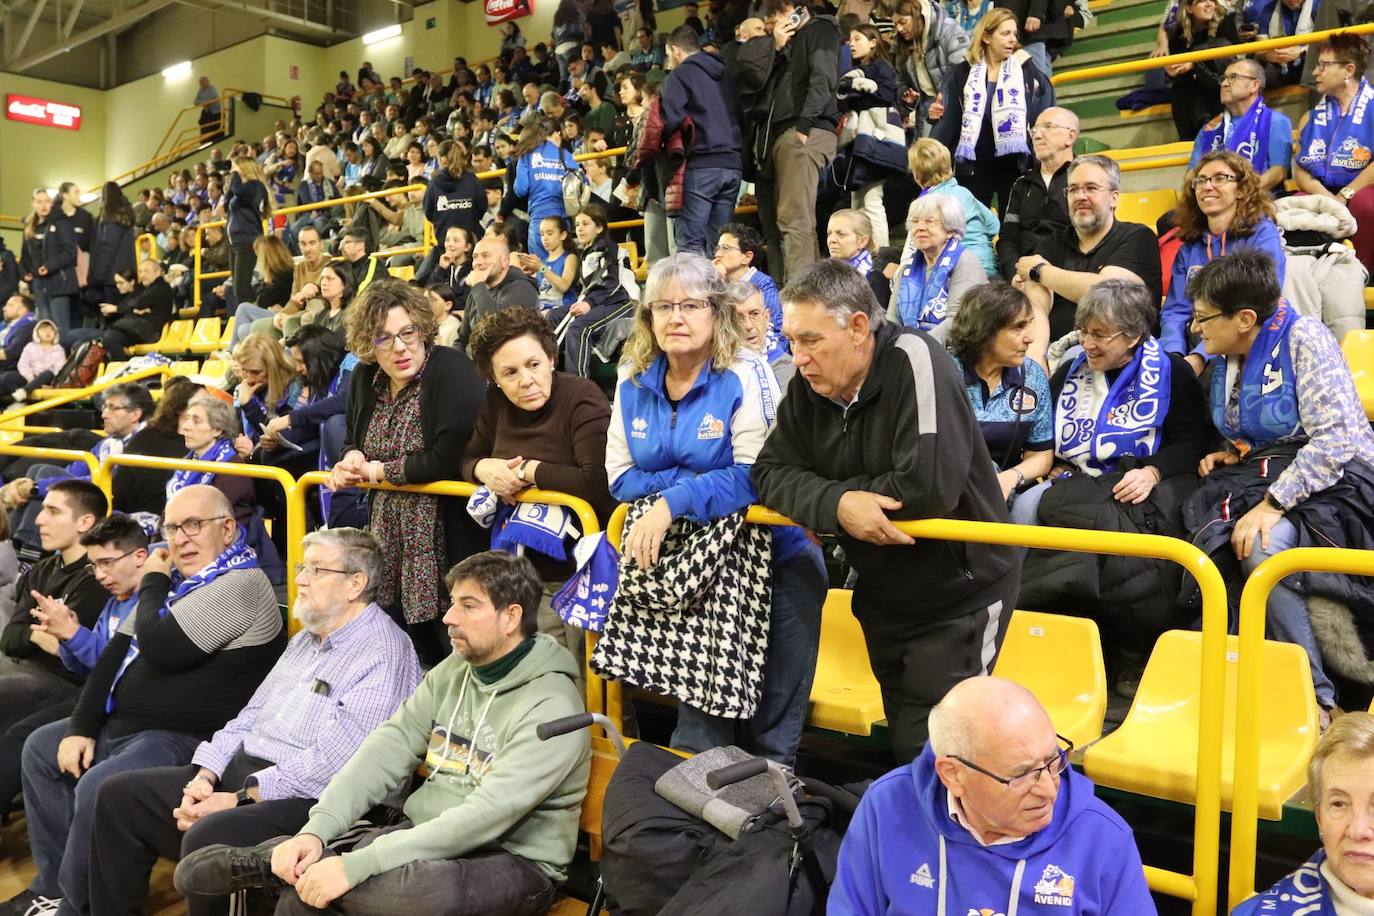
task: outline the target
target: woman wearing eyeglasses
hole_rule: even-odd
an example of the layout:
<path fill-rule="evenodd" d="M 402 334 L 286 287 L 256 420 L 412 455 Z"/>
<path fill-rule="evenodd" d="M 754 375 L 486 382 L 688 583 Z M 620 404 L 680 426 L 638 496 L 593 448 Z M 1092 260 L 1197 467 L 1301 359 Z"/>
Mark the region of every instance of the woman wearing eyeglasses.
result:
<path fill-rule="evenodd" d="M 1259 176 L 1246 158 L 1229 150 L 1208 151 L 1186 175 L 1175 214 L 1182 244 L 1173 263 L 1170 285 L 1161 313 L 1161 342 L 1167 352 L 1187 354 L 1190 349 L 1188 330 L 1194 307 L 1187 293 L 1188 280 L 1206 263 L 1229 252 L 1251 247 L 1263 251 L 1273 260 L 1280 289 L 1284 280 L 1286 256 L 1275 220 L 1275 209 L 1271 197 L 1260 185 Z M 1199 373 L 1203 367 L 1203 358 L 1199 353 L 1189 360 Z"/>
<path fill-rule="evenodd" d="M 423 290 L 393 279 L 374 281 L 347 309 L 345 323 L 348 346 L 361 363 L 352 373 L 343 456 L 332 469 L 331 490 L 370 483 L 421 484 L 456 477 L 461 455 L 475 427 L 484 387 L 470 360 L 460 350 L 433 345 L 437 322 Z M 449 654 L 449 643 L 440 619 L 449 604 L 442 577 L 453 563 L 480 548 L 481 540 L 461 500 L 405 492 L 373 491 L 370 528 L 382 546 L 384 565 L 378 602 L 406 625 L 423 662 L 433 665 Z"/>
<path fill-rule="evenodd" d="M 927 331 L 941 341 L 945 340 L 965 294 L 976 286 L 987 282 L 988 277 L 974 251 L 963 244 L 965 225 L 964 214 L 955 198 L 946 194 L 926 194 L 911 203 L 907 220 L 909 239 L 893 283 L 888 309 L 888 319 L 902 325 Z"/>
<path fill-rule="evenodd" d="M 737 517 L 757 499 L 749 471 L 775 418 L 779 389 L 763 355 L 744 346 L 740 319 L 712 262 L 699 254 L 681 252 L 653 264 L 620 368 L 605 452 L 612 496 L 632 504 L 620 547 L 620 583 L 593 660 L 593 669 L 681 700 L 672 746 L 693 752 L 735 743 L 789 765 L 800 740 L 814 670 L 826 578 L 819 551 L 798 527 L 781 527 L 770 533 Z M 756 562 L 771 567 L 771 595 L 762 592 Z M 672 655 L 681 661 L 665 665 L 658 662 Z"/>
<path fill-rule="evenodd" d="M 1352 240 L 1357 258 L 1369 269 L 1374 269 L 1374 171 L 1368 167 L 1374 154 L 1374 88 L 1364 76 L 1369 58 L 1369 45 L 1364 37 L 1339 33 L 1318 46 L 1314 77 L 1323 98 L 1301 121 L 1294 176 L 1301 191 L 1338 200 L 1348 208 L 1360 226 Z"/>
<path fill-rule="evenodd" d="M 1225 564 L 1235 589 L 1267 557 L 1294 545 L 1374 549 L 1374 437 L 1337 341 L 1319 317 L 1301 316 L 1281 297 L 1271 262 L 1263 253 L 1247 249 L 1211 261 L 1188 284 L 1194 303 L 1193 324 L 1207 353 L 1215 357 L 1209 395 L 1212 422 L 1227 442 L 1224 447 L 1203 457 L 1198 469 L 1204 480 L 1185 510 L 1184 520 L 1195 544 Z M 1374 611 L 1374 591 L 1365 579 L 1334 575 L 1309 574 L 1285 580 L 1271 591 L 1267 604 L 1266 630 L 1269 638 L 1298 644 L 1308 652 L 1318 704 L 1328 710 L 1337 698 L 1322 662 L 1350 676 L 1367 680 L 1372 648 L 1350 619 L 1367 620 Z M 1331 598 L 1318 613 L 1314 598 Z"/>

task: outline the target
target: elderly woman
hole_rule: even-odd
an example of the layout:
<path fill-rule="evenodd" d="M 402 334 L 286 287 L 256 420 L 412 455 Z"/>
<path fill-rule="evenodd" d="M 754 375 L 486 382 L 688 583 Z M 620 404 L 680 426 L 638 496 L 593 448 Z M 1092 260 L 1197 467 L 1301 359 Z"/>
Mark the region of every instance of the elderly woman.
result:
<path fill-rule="evenodd" d="M 240 462 L 242 458 L 234 443 L 242 434 L 238 415 L 234 408 L 232 397 L 220 389 L 206 388 L 191 398 L 180 418 L 178 429 L 188 450 L 185 459 L 212 462 Z M 210 484 L 223 492 L 233 507 L 236 520 L 243 526 L 249 525 L 255 513 L 254 482 L 248 477 L 216 474 L 206 471 L 181 470 L 174 473 L 168 483 L 166 492 L 168 498 L 184 487 L 199 484 Z"/>
<path fill-rule="evenodd" d="M 1359 916 L 1374 911 L 1374 867 L 1369 854 L 1369 808 L 1374 796 L 1374 716 L 1364 710 L 1344 714 L 1329 725 L 1309 763 L 1308 774 L 1313 810 L 1322 847 L 1296 870 L 1259 895 L 1247 900 L 1231 912 L 1233 916 Z"/>
<path fill-rule="evenodd" d="M 1207 448 L 1208 432 L 1202 394 L 1195 374 L 1179 354 L 1167 353 L 1151 333 L 1156 304 L 1145 285 L 1113 278 L 1098 283 L 1077 304 L 1076 318 L 1084 351 L 1062 365 L 1050 381 L 1054 405 L 1054 468 L 1049 479 L 1016 496 L 1011 508 L 1013 522 L 1181 536 L 1180 507 L 1196 485 L 1195 464 Z M 1075 612 L 1097 619 L 1118 676 L 1117 692 L 1129 695 L 1137 668 L 1161 631 L 1178 624 L 1178 568 L 1162 561 L 1038 550 L 1027 557 L 1023 570 L 1019 608 Z"/>
<path fill-rule="evenodd" d="M 1301 191 L 1338 200 L 1349 208 L 1359 227 L 1352 241 L 1357 256 L 1367 269 L 1374 271 L 1374 169 L 1368 168 L 1374 155 L 1374 88 L 1365 77 L 1370 48 L 1365 37 L 1339 33 L 1318 46 L 1314 74 L 1321 101 L 1301 120 L 1294 177 Z"/>
<path fill-rule="evenodd" d="M 1227 149 L 1206 153 L 1186 175 L 1175 215 L 1182 244 L 1174 259 L 1169 290 L 1161 312 L 1161 342 L 1168 352 L 1188 353 L 1188 326 L 1192 321 L 1193 305 L 1187 294 L 1188 279 L 1213 258 L 1244 248 L 1254 248 L 1267 253 L 1277 267 L 1277 281 L 1282 289 L 1286 256 L 1275 220 L 1275 209 L 1270 195 L 1260 186 L 1259 177 L 1247 159 Z M 1204 364 L 1200 354 L 1189 360 L 1199 372 Z"/>
<path fill-rule="evenodd" d="M 762 529 L 744 524 L 740 515 L 757 497 L 748 472 L 768 432 L 779 390 L 761 355 L 744 346 L 735 308 L 724 301 L 722 282 L 711 261 L 696 253 L 678 253 L 653 264 L 620 367 L 605 457 L 613 496 L 632 503 L 621 548 L 620 586 L 592 661 L 594 669 L 682 700 L 672 746 L 695 752 L 737 742 L 780 762 L 791 763 L 799 742 L 813 677 L 826 579 L 820 553 L 799 528 Z M 704 561 L 712 587 L 680 580 L 681 571 Z M 654 657 L 690 645 L 681 665 L 659 666 Z M 749 563 L 767 562 L 771 570 L 771 594 L 765 595 L 764 581 Z"/>
<path fill-rule="evenodd" d="M 509 504 L 526 488 L 535 487 L 574 495 L 590 503 L 605 524 L 616 505 L 608 490 L 605 462 L 607 429 L 611 407 L 595 382 L 554 369 L 559 351 L 551 326 L 538 312 L 520 307 L 492 313 L 479 324 L 470 343 L 478 371 L 490 382 L 475 431 L 462 455 L 462 478 L 482 485 L 494 496 Z M 545 595 L 539 610 L 539 629 L 553 636 L 579 659 L 584 659 L 582 631 L 561 621 L 549 601 L 573 571 L 570 564 L 529 544 L 535 551 L 531 557 L 545 581 Z"/>
<path fill-rule="evenodd" d="M 386 278 L 370 285 L 348 309 L 346 325 L 348 347 L 362 363 L 352 373 L 343 456 L 333 467 L 331 489 L 354 487 L 365 483 L 420 484 L 452 478 L 457 473 L 460 457 L 476 425 L 484 384 L 464 353 L 432 344 L 436 322 L 423 290 Z M 378 602 L 407 625 L 422 661 L 433 665 L 447 655 L 449 643 L 441 620 L 448 603 L 443 577 L 448 568 L 480 544 L 462 501 L 406 492 L 374 491 L 370 527 L 382 546 L 385 563 Z"/>
<path fill-rule="evenodd" d="M 921 195 L 943 194 L 953 197 L 958 203 L 964 215 L 965 231 L 963 243 L 964 247 L 975 252 L 989 278 L 998 274 L 993 243 L 1001 228 L 999 217 L 973 195 L 967 188 L 955 181 L 949 149 L 935 140 L 924 138 L 912 145 L 908 152 L 908 159 L 914 180 L 921 189 Z"/>
<path fill-rule="evenodd" d="M 1054 440 L 1053 411 L 1049 380 L 1041 365 L 1026 355 L 1032 339 L 1033 310 L 1029 298 L 1009 284 L 996 281 L 970 289 L 951 324 L 947 344 L 963 372 L 966 388 L 990 454 L 996 465 L 1003 498 L 1010 501 L 1014 493 L 1049 473 L 1052 465 Z"/>
<path fill-rule="evenodd" d="M 928 331 L 943 342 L 949 330 L 949 322 L 957 313 L 964 295 L 973 287 L 987 282 L 988 276 L 976 255 L 962 245 L 965 228 L 964 212 L 955 198 L 942 194 L 926 194 L 911 203 L 908 216 L 909 241 L 892 286 L 887 317 L 896 323 Z"/>
<path fill-rule="evenodd" d="M 1042 111 L 1054 105 L 1054 91 L 1049 78 L 1025 54 L 1018 54 L 1018 29 L 1015 14 L 1006 9 L 994 8 L 975 27 L 965 61 L 949 71 L 940 94 L 944 109 L 930 136 L 954 151 L 960 180 L 983 203 L 990 206 L 996 197 L 999 214 L 1005 215 L 1012 184 L 1023 170 L 1022 163 L 1031 154 L 1030 129 Z"/>
<path fill-rule="evenodd" d="M 1185 509 L 1184 521 L 1196 544 L 1223 565 L 1236 589 L 1262 560 L 1294 545 L 1374 549 L 1374 437 L 1337 341 L 1319 318 L 1301 316 L 1281 297 L 1273 264 L 1261 251 L 1244 250 L 1212 260 L 1190 280 L 1188 292 L 1194 303 L 1194 326 L 1207 353 L 1214 356 L 1209 396 L 1212 422 L 1227 441 L 1224 449 L 1205 455 L 1198 468 L 1204 480 Z M 1353 677 L 1369 680 L 1367 660 L 1350 669 L 1363 648 L 1355 637 L 1318 643 L 1308 611 L 1313 597 L 1341 603 L 1340 614 L 1366 621 L 1374 611 L 1374 591 L 1365 579 L 1323 573 L 1287 579 L 1270 593 L 1267 608 L 1268 637 L 1298 644 L 1308 652 L 1318 702 L 1325 710 L 1335 705 L 1335 691 L 1322 663 L 1334 642 L 1340 650 L 1328 659 Z"/>

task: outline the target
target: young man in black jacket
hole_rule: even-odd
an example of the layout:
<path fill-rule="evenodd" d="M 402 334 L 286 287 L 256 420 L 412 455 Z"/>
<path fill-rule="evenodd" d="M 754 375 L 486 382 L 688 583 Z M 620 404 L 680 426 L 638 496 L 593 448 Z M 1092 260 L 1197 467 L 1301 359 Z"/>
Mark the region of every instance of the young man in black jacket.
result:
<path fill-rule="evenodd" d="M 833 16 L 812 13 L 806 4 L 787 0 L 766 0 L 764 10 L 768 36 L 746 42 L 736 55 L 742 90 L 758 99 L 753 115 L 759 120 L 752 147 L 760 171 L 758 193 L 761 222 L 768 236 L 769 250 L 782 252 L 785 271 L 776 275 L 789 279 L 820 257 L 815 211 L 821 172 L 836 156 L 838 112 L 838 58 L 841 39 Z"/>
<path fill-rule="evenodd" d="M 990 673 L 1018 592 L 1022 551 L 1018 548 L 913 539 L 896 528 L 891 521 L 936 518 L 1007 522 L 1009 518 L 992 463 L 957 366 L 944 347 L 924 332 L 890 325 L 866 281 L 846 263 L 830 258 L 803 271 L 783 290 L 783 330 L 790 342 L 797 372 L 779 406 L 778 420 L 751 471 L 760 501 L 819 534 L 837 534 L 858 577 L 852 607 L 863 628 L 873 671 L 880 684 L 895 756 L 904 763 L 919 755 L 926 740 L 928 713 L 950 687 L 967 677 Z"/>

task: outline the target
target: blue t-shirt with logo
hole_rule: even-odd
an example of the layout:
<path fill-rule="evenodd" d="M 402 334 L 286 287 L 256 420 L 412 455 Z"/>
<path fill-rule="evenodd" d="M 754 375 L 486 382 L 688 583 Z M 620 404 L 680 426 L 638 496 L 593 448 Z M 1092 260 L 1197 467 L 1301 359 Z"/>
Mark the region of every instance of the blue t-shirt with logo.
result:
<path fill-rule="evenodd" d="M 1040 364 L 1027 357 L 1022 367 L 1004 369 L 1001 382 L 995 391 L 988 391 L 988 386 L 973 369 L 959 360 L 968 396 L 973 407 L 990 454 L 1000 471 L 1021 462 L 1023 452 L 1053 449 L 1054 441 L 1053 406 L 1048 377 Z"/>

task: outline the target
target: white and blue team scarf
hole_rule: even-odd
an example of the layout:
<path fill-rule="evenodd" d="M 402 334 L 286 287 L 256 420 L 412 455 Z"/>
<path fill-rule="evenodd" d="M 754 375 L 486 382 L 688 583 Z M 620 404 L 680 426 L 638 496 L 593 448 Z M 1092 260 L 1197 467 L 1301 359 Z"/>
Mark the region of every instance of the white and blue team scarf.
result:
<path fill-rule="evenodd" d="M 1105 373 L 1091 371 L 1085 354 L 1079 353 L 1071 366 L 1055 406 L 1056 456 L 1075 465 L 1081 471 L 1094 477 L 1113 471 L 1121 458 L 1130 455 L 1140 458 L 1149 457 L 1158 451 L 1162 426 L 1168 413 L 1171 387 L 1171 363 L 1158 340 L 1148 336 L 1138 347 L 1131 361 L 1120 372 L 1108 390 Z"/>

